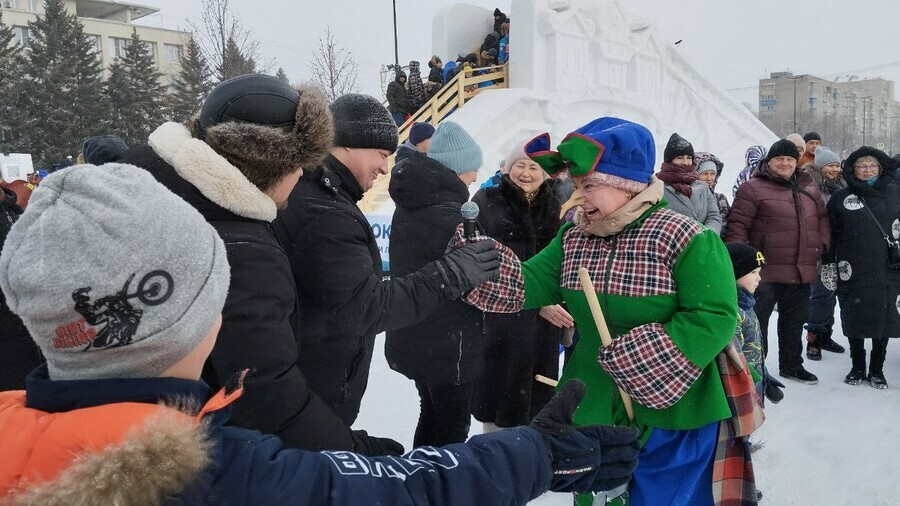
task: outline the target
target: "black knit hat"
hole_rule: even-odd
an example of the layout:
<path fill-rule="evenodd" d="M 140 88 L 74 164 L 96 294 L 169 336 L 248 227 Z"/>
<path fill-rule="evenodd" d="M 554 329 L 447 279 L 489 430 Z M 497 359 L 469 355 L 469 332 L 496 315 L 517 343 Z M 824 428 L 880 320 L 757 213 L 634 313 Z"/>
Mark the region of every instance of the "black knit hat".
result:
<path fill-rule="evenodd" d="M 780 139 L 773 144 L 768 151 L 765 160 L 767 162 L 776 157 L 783 156 L 788 156 L 799 160 L 800 154 L 798 148 L 792 141 L 785 139 Z"/>
<path fill-rule="evenodd" d="M 822 140 L 820 135 L 816 132 L 809 132 L 803 135 L 804 142 L 809 142 L 813 140 L 820 141 Z"/>
<path fill-rule="evenodd" d="M 735 279 L 739 279 L 748 274 L 757 268 L 764 266 L 766 262 L 762 253 L 752 246 L 746 243 L 736 243 L 726 243 L 726 247 L 730 256 L 735 275 Z"/>
<path fill-rule="evenodd" d="M 375 98 L 367 95 L 357 94 L 350 94 L 339 97 L 330 106 L 334 121 L 335 139 L 334 145 L 339 147 L 381 149 L 388 151 L 392 153 L 396 150 L 399 140 L 398 128 L 392 117 L 391 113 Z"/>
<path fill-rule="evenodd" d="M 128 148 L 124 140 L 115 135 L 107 134 L 88 138 L 84 141 L 82 147 L 82 151 L 86 163 L 94 165 L 101 165 L 116 161 Z"/>
<path fill-rule="evenodd" d="M 683 138 L 677 133 L 673 133 L 668 141 L 664 151 L 664 162 L 669 163 L 675 158 L 680 156 L 687 155 L 694 157 L 694 149 L 690 142 Z"/>

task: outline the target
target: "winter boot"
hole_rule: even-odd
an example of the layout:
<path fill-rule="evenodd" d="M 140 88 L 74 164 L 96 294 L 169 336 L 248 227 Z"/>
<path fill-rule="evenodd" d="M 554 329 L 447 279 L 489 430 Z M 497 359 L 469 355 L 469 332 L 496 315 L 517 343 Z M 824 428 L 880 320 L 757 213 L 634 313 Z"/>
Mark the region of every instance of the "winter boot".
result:
<path fill-rule="evenodd" d="M 886 355 L 886 350 L 888 338 L 881 338 L 879 339 L 873 339 L 873 348 L 871 352 L 871 358 L 869 375 L 868 379 L 871 386 L 877 389 L 887 389 L 888 386 L 883 374 L 883 366 Z"/>
<path fill-rule="evenodd" d="M 818 383 L 818 378 L 813 374 L 805 370 L 802 365 L 798 365 L 788 369 L 782 369 L 779 371 L 779 375 L 785 378 L 805 384 L 814 385 Z"/>
<path fill-rule="evenodd" d="M 851 339 L 849 340 L 850 346 L 850 352 L 852 363 L 852 368 L 845 378 L 844 383 L 851 385 L 859 385 L 866 377 L 866 360 L 864 343 L 864 339 Z"/>
<path fill-rule="evenodd" d="M 818 342 L 820 349 L 833 353 L 841 354 L 846 352 L 844 347 L 834 341 L 831 335 L 824 335 L 819 337 Z"/>
<path fill-rule="evenodd" d="M 809 360 L 820 361 L 822 358 L 820 345 L 821 337 L 812 331 L 808 331 L 806 336 L 807 346 L 806 355 Z"/>

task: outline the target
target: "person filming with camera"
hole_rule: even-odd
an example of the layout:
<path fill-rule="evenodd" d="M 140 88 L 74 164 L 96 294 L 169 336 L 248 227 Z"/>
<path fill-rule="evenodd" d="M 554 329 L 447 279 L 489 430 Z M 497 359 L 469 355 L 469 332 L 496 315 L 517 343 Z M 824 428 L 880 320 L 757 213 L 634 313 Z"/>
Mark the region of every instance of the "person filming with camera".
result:
<path fill-rule="evenodd" d="M 852 367 L 844 382 L 856 386 L 866 379 L 875 389 L 886 389 L 888 385 L 882 371 L 889 338 L 900 336 L 900 206 L 900 185 L 896 180 L 896 163 L 883 152 L 872 147 L 864 146 L 851 153 L 841 167 L 848 186 L 835 192 L 827 207 L 831 228 L 832 251 L 823 257 L 822 282 L 826 287 L 836 290 L 841 309 L 842 330 L 849 340 Z M 865 339 L 872 339 L 872 346 L 868 372 L 866 368 Z"/>

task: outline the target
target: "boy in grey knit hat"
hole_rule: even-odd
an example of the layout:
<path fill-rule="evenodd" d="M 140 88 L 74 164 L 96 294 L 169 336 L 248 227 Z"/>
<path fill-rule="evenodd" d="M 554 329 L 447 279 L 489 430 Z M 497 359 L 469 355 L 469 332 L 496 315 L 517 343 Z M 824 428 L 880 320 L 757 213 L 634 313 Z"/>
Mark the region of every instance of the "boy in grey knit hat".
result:
<path fill-rule="evenodd" d="M 231 404 L 243 394 L 247 369 L 239 373 L 214 397 L 199 378 L 220 330 L 230 274 L 223 241 L 200 213 L 137 167 L 121 164 L 68 168 L 48 177 L 34 193 L 27 211 L 13 227 L 0 256 L 0 287 L 48 360 L 29 376 L 25 391 L 0 392 L 0 504 L 216 504 L 312 504 L 323 505 L 415 502 L 419 504 L 523 504 L 547 491 L 592 490 L 612 488 L 628 480 L 639 450 L 634 430 L 614 427 L 572 428 L 572 416 L 585 387 L 574 382 L 538 418 L 534 425 L 474 438 L 473 443 L 420 450 L 400 458 L 368 458 L 347 452 L 316 453 L 285 449 L 279 438 L 227 425 Z"/>
<path fill-rule="evenodd" d="M 87 165 L 53 174 L 34 192 L 27 210 L 11 231 L 0 257 L 0 283 L 10 309 L 19 315 L 46 359 L 51 380 L 74 380 L 116 377 L 151 377 L 160 375 L 196 348 L 219 317 L 227 292 L 230 275 L 223 242 L 212 228 L 192 207 L 157 183 L 147 172 L 128 165 L 109 164 L 101 168 Z"/>

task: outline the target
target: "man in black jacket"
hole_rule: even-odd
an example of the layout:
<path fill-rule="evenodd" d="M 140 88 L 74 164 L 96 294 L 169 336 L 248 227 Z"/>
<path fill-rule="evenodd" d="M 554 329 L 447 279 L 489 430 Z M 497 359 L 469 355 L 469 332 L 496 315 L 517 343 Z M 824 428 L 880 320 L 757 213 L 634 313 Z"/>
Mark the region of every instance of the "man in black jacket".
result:
<path fill-rule="evenodd" d="M 0 291 L 0 391 L 24 389 L 26 376 L 42 362 L 41 354 L 20 318 L 10 310 L 6 303 L 4 294 Z M 13 224 L 23 212 L 17 203 L 17 194 L 5 186 L 0 186 L 0 250 L 1 252 L 7 235 Z"/>
<path fill-rule="evenodd" d="M 161 183 L 195 207 L 223 238 L 231 268 L 231 281 L 218 340 L 207 363 L 202 378 L 216 391 L 237 371 L 251 367 L 254 371 L 245 382 L 243 396 L 234 403 L 233 424 L 278 435 L 287 446 L 315 450 L 347 450 L 370 455 L 403 453 L 402 445 L 391 440 L 370 437 L 363 431 L 352 431 L 315 395 L 297 364 L 300 351 L 297 299 L 290 264 L 270 225 L 301 175 L 303 167 L 314 167 L 330 149 L 334 132 L 325 99 L 310 87 L 296 90 L 272 77 L 255 74 L 237 77 L 220 84 L 211 93 L 189 128 L 175 123 L 165 123 L 150 135 L 148 144 L 137 146 L 123 153 L 119 161 L 147 169 Z"/>
<path fill-rule="evenodd" d="M 373 97 L 361 95 L 344 95 L 331 105 L 335 128 L 335 146 L 323 164 L 303 178 L 291 194 L 289 206 L 280 212 L 275 228 L 291 259 L 301 306 L 301 338 L 304 346 L 299 363 L 312 388 L 349 426 L 355 421 L 367 383 L 376 333 L 412 325 L 424 319 L 444 303 L 499 274 L 499 254 L 493 241 L 480 241 L 448 252 L 444 257 L 402 277 L 383 280 L 382 262 L 371 226 L 357 204 L 378 175 L 387 173 L 386 160 L 397 147 L 398 133 L 389 112 Z"/>

